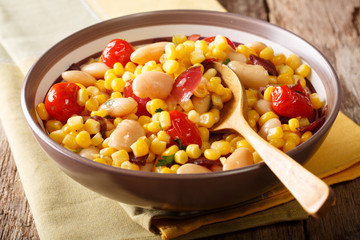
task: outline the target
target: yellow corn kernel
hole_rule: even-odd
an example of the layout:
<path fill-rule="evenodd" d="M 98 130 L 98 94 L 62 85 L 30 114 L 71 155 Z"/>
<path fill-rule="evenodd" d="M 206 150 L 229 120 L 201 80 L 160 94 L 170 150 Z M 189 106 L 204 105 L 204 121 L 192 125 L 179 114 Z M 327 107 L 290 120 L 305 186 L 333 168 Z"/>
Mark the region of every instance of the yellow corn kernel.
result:
<path fill-rule="evenodd" d="M 214 94 L 211 95 L 211 99 L 213 106 L 217 107 L 218 109 L 222 109 L 223 107 L 223 103 L 221 97 L 222 96 L 218 96 L 220 95 L 214 93 Z"/>
<path fill-rule="evenodd" d="M 128 64 L 127 62 L 124 68 L 124 71 L 127 72 L 134 73 L 134 72 L 136 68 L 136 66 L 133 62 L 129 61 Z"/>
<path fill-rule="evenodd" d="M 206 41 L 202 40 L 198 40 L 196 41 L 195 42 L 195 50 L 199 50 L 203 52 L 203 53 L 207 53 L 209 50 L 208 43 Z"/>
<path fill-rule="evenodd" d="M 278 148 L 279 148 L 283 147 L 285 143 L 284 139 L 280 138 L 273 138 L 275 139 L 270 139 L 269 142 L 270 144 Z"/>
<path fill-rule="evenodd" d="M 298 68 L 301 64 L 301 61 L 300 57 L 295 54 L 291 54 L 287 57 L 286 62 L 286 64 L 292 68 L 294 70 Z"/>
<path fill-rule="evenodd" d="M 113 153 L 117 152 L 117 149 L 116 149 L 112 147 L 106 147 L 102 149 L 101 149 L 99 153 L 100 153 L 100 157 L 110 157 Z"/>
<path fill-rule="evenodd" d="M 160 131 L 161 129 L 160 122 L 158 121 L 153 121 L 149 123 L 144 125 L 144 128 L 146 125 L 146 128 L 149 132 L 154 133 L 156 133 Z"/>
<path fill-rule="evenodd" d="M 195 123 L 199 123 L 200 121 L 200 114 L 194 110 L 190 110 L 188 114 L 188 118 L 191 122 Z"/>
<path fill-rule="evenodd" d="M 40 103 L 36 106 L 36 110 L 41 120 L 48 120 L 50 116 L 49 115 L 45 107 L 44 103 Z"/>
<path fill-rule="evenodd" d="M 292 140 L 286 140 L 283 146 L 283 151 L 286 152 L 287 152 L 295 148 L 296 146 L 295 142 Z"/>
<path fill-rule="evenodd" d="M 108 144 L 110 139 L 108 136 L 107 139 L 106 137 L 102 143 L 102 147 L 105 148 L 110 146 Z"/>
<path fill-rule="evenodd" d="M 80 130 L 84 126 L 83 122 L 83 118 L 80 116 L 72 116 L 74 117 L 70 117 L 67 121 L 67 124 L 69 127 L 71 131 L 75 131 Z"/>
<path fill-rule="evenodd" d="M 108 165 L 108 163 L 105 159 L 98 157 L 100 158 L 95 158 L 93 161 L 107 165 Z"/>
<path fill-rule="evenodd" d="M 202 98 L 206 97 L 209 93 L 208 89 L 207 88 L 207 84 L 200 82 L 193 93 L 196 97 Z"/>
<path fill-rule="evenodd" d="M 172 40 L 173 43 L 175 44 L 179 44 L 185 42 L 187 40 L 187 36 L 185 35 L 173 35 Z"/>
<path fill-rule="evenodd" d="M 124 73 L 124 69 L 123 65 L 119 62 L 115 63 L 113 67 L 114 71 L 115 74 L 119 77 L 121 77 L 123 74 Z"/>
<path fill-rule="evenodd" d="M 72 149 L 76 149 L 80 146 L 76 143 L 75 137 L 69 134 L 67 134 L 64 138 L 62 142 L 62 144 L 66 147 L 68 147 Z"/>
<path fill-rule="evenodd" d="M 160 125 L 163 130 L 167 130 L 171 125 L 171 121 L 170 116 L 168 111 L 161 111 L 159 114 L 159 119 Z"/>
<path fill-rule="evenodd" d="M 235 137 L 230 141 L 230 145 L 233 147 L 236 147 L 237 143 L 242 140 L 243 140 L 245 139 L 241 136 L 237 136 Z"/>
<path fill-rule="evenodd" d="M 230 143 L 224 140 L 218 140 L 220 141 L 215 141 L 210 145 L 211 149 L 214 149 L 220 152 L 222 156 L 223 155 L 226 155 L 230 153 L 231 147 Z"/>
<path fill-rule="evenodd" d="M 214 48 L 212 51 L 212 55 L 216 58 L 221 61 L 225 60 L 226 56 L 227 56 L 226 52 L 223 52 L 225 51 L 218 49 L 220 48 Z"/>
<path fill-rule="evenodd" d="M 216 123 L 214 114 L 211 112 L 207 112 L 200 115 L 200 123 L 199 121 L 200 126 L 208 128 L 210 128 Z"/>
<path fill-rule="evenodd" d="M 308 131 L 304 132 L 300 138 L 300 142 L 302 143 L 306 141 L 311 138 L 313 134 L 312 133 L 311 131 Z"/>
<path fill-rule="evenodd" d="M 297 69 L 296 67 L 295 73 L 305 78 L 306 77 L 308 77 L 310 75 L 311 69 L 307 64 L 301 64 Z"/>
<path fill-rule="evenodd" d="M 167 132 L 162 130 L 163 131 L 159 131 L 157 134 L 157 138 L 161 141 L 163 141 L 167 143 L 170 143 L 171 138 L 170 135 L 167 134 Z"/>
<path fill-rule="evenodd" d="M 63 130 L 59 129 L 59 130 L 52 131 L 49 135 L 50 138 L 56 142 L 60 144 L 61 144 L 63 140 L 66 135 Z"/>
<path fill-rule="evenodd" d="M 275 76 L 270 75 L 269 78 L 269 84 L 277 84 L 277 77 Z"/>
<path fill-rule="evenodd" d="M 271 93 L 274 89 L 276 87 L 272 86 L 269 86 L 269 88 L 268 86 L 264 92 L 264 99 L 268 101 L 271 101 Z"/>
<path fill-rule="evenodd" d="M 142 65 L 138 65 L 135 69 L 134 74 L 135 76 L 139 76 L 142 72 L 143 65 L 142 67 Z"/>
<path fill-rule="evenodd" d="M 282 124 L 282 126 L 283 132 L 287 131 L 291 131 L 289 125 L 287 124 Z"/>
<path fill-rule="evenodd" d="M 209 142 L 205 141 L 204 142 L 203 141 L 200 149 L 202 153 L 204 153 L 206 149 L 210 149 L 211 145 Z"/>
<path fill-rule="evenodd" d="M 252 51 L 246 46 L 242 44 L 240 44 L 236 49 L 237 52 L 244 54 L 246 58 L 249 58 L 249 55 L 252 54 L 253 51 Z"/>
<path fill-rule="evenodd" d="M 276 69 L 279 75 L 282 74 L 294 75 L 294 71 L 290 66 L 286 65 L 278 65 L 280 66 L 276 66 Z"/>
<path fill-rule="evenodd" d="M 137 121 L 139 122 L 142 127 L 143 125 L 151 122 L 151 118 L 150 117 L 145 115 L 141 115 L 138 119 Z"/>
<path fill-rule="evenodd" d="M 223 93 L 225 94 L 221 95 L 221 99 L 223 103 L 228 102 L 230 99 L 231 101 L 232 95 L 232 91 L 228 88 L 223 89 L 226 91 Z"/>
<path fill-rule="evenodd" d="M 119 150 L 111 154 L 111 157 L 113 161 L 113 166 L 120 167 L 121 167 L 121 164 L 126 161 L 129 161 L 129 155 L 127 151 L 122 149 L 123 150 Z"/>
<path fill-rule="evenodd" d="M 186 48 L 186 50 L 189 54 L 190 53 L 195 49 L 195 43 L 194 41 L 186 40 L 187 41 L 183 42 L 183 44 Z"/>
<path fill-rule="evenodd" d="M 208 80 L 209 80 L 214 77 L 216 76 L 217 72 L 217 70 L 213 68 L 209 68 L 203 75 L 203 77 L 204 77 Z M 220 82 L 221 84 L 221 79 Z"/>
<path fill-rule="evenodd" d="M 199 147 L 199 145 L 195 144 L 189 144 L 186 148 L 186 152 L 189 157 L 189 158 L 194 159 L 196 159 L 200 157 L 202 153 Z"/>
<path fill-rule="evenodd" d="M 145 64 L 142 68 L 142 71 L 150 71 L 154 70 L 158 67 L 156 61 L 152 60 L 151 60 L 146 63 Z"/>
<path fill-rule="evenodd" d="M 150 147 L 150 151 L 155 154 L 158 155 L 162 154 L 165 151 L 167 143 L 164 141 L 159 140 L 156 136 L 151 142 Z"/>
<path fill-rule="evenodd" d="M 102 79 L 99 80 L 98 80 L 94 83 L 94 87 L 98 88 L 100 90 L 98 91 L 105 92 L 106 92 L 105 83 L 106 82 Z"/>
<path fill-rule="evenodd" d="M 204 152 L 205 159 L 206 158 L 210 160 L 217 160 L 221 157 L 221 153 L 216 149 L 212 149 L 213 148 L 209 149 L 206 149 Z"/>
<path fill-rule="evenodd" d="M 98 88 L 94 86 L 89 86 L 86 90 L 89 95 L 91 96 L 95 96 L 99 94 L 100 92 L 99 88 Z"/>
<path fill-rule="evenodd" d="M 92 137 L 91 141 L 91 145 L 96 146 L 98 146 L 103 143 L 104 140 L 100 133 L 99 132 L 97 133 Z"/>
<path fill-rule="evenodd" d="M 188 112 L 194 109 L 194 105 L 192 103 L 191 99 L 190 99 L 185 102 L 180 102 L 180 105 L 185 112 Z"/>
<path fill-rule="evenodd" d="M 308 118 L 300 118 L 299 121 L 299 127 L 301 127 L 306 126 L 310 124 L 310 120 L 309 122 Z"/>
<path fill-rule="evenodd" d="M 126 83 L 125 82 L 122 78 L 114 78 L 111 82 L 111 87 L 114 91 L 119 92 L 123 92 L 124 87 Z"/>
<path fill-rule="evenodd" d="M 252 109 L 253 110 L 249 110 L 248 113 L 248 118 L 249 120 L 252 119 L 256 122 L 259 120 L 260 116 L 258 112 L 256 110 Z"/>
<path fill-rule="evenodd" d="M 150 163 L 154 162 L 155 158 L 156 158 L 155 154 L 149 151 L 148 155 L 146 159 L 146 163 Z"/>
<path fill-rule="evenodd" d="M 176 152 L 174 156 L 174 158 L 175 162 L 182 165 L 188 162 L 188 157 L 187 153 L 184 150 L 180 150 Z"/>
<path fill-rule="evenodd" d="M 80 147 L 85 148 L 89 147 L 91 144 L 91 139 L 90 134 L 86 131 L 81 131 L 81 133 L 80 131 L 78 135 L 77 133 L 76 139 L 75 137 L 76 142 Z"/>
<path fill-rule="evenodd" d="M 59 130 L 63 127 L 63 125 L 60 121 L 56 120 L 48 120 L 45 125 L 47 131 L 50 133 L 54 131 Z"/>
<path fill-rule="evenodd" d="M 196 50 L 192 52 L 191 52 L 190 56 L 190 60 L 193 65 L 197 63 L 200 63 L 204 61 L 205 59 L 205 57 L 202 51 Z"/>
<path fill-rule="evenodd" d="M 77 101 L 78 105 L 83 106 L 85 106 L 86 101 L 89 99 L 89 94 L 86 88 L 82 88 L 80 89 L 79 90 L 77 96 Z"/>
<path fill-rule="evenodd" d="M 260 116 L 262 117 L 260 117 L 258 122 L 260 127 L 261 127 L 265 124 L 264 123 L 271 119 L 275 118 L 279 118 L 279 116 L 274 113 L 275 112 L 270 111 L 268 112 L 267 112 L 262 115 Z"/>
<path fill-rule="evenodd" d="M 216 122 L 218 122 L 220 119 L 220 110 L 216 108 L 213 108 L 209 111 L 212 113 L 213 113 L 215 121 Z"/>
<path fill-rule="evenodd" d="M 246 139 L 243 139 L 239 141 L 236 143 L 236 148 L 241 148 L 239 147 L 248 148 L 252 153 L 254 150 L 254 149 L 251 145 Z"/>
<path fill-rule="evenodd" d="M 135 157 L 139 157 L 147 155 L 149 152 L 149 147 L 145 140 L 141 138 L 139 138 L 136 142 L 131 145 L 130 147 L 132 150 L 135 156 Z"/>
<path fill-rule="evenodd" d="M 114 126 L 117 127 L 117 126 L 123 119 L 119 117 L 116 117 L 113 122 Z"/>
<path fill-rule="evenodd" d="M 220 84 L 212 81 L 209 81 L 206 85 L 207 90 L 211 92 L 216 92 L 217 87 L 221 85 Z"/>
<path fill-rule="evenodd" d="M 153 115 L 157 112 L 160 111 L 165 110 L 167 109 L 167 105 L 164 100 L 160 99 L 153 99 L 146 103 L 146 108 L 149 113 Z"/>
<path fill-rule="evenodd" d="M 259 56 L 260 57 L 267 60 L 271 60 L 274 56 L 274 52 L 272 48 L 268 46 L 269 47 L 266 47 L 260 51 Z"/>
<path fill-rule="evenodd" d="M 320 99 L 318 94 L 317 93 L 313 93 L 311 94 L 310 95 L 310 100 L 312 105 L 314 109 L 320 109 L 322 106 L 323 105 Z"/>
<path fill-rule="evenodd" d="M 227 40 L 224 36 L 218 35 L 217 35 L 214 40 L 214 45 L 216 49 L 217 47 L 220 51 L 224 51 L 226 50 L 228 45 Z"/>
<path fill-rule="evenodd" d="M 90 98 L 90 99 L 86 101 L 85 106 L 86 110 L 90 111 L 90 112 L 98 109 L 99 105 L 98 101 L 93 97 Z"/>
<path fill-rule="evenodd" d="M 201 139 L 204 143 L 205 142 L 209 141 L 210 132 L 209 131 L 206 127 L 200 127 L 198 128 L 200 135 Z"/>
<path fill-rule="evenodd" d="M 158 112 L 154 114 L 153 115 L 151 118 L 152 121 L 159 121 L 159 112 Z"/>
<path fill-rule="evenodd" d="M 179 59 L 183 59 L 185 56 L 187 52 L 186 51 L 186 47 L 182 44 L 178 44 L 175 49 L 176 51 L 176 58 Z"/>
<path fill-rule="evenodd" d="M 129 71 L 127 71 L 122 75 L 122 79 L 126 82 L 131 81 L 129 80 L 135 79 L 136 76 L 134 75 L 135 74 Z"/>
<path fill-rule="evenodd" d="M 169 147 L 161 154 L 164 156 L 169 156 L 174 155 L 178 150 L 179 152 L 179 147 L 177 145 L 173 145 Z"/>
<path fill-rule="evenodd" d="M 167 60 L 175 60 L 176 58 L 176 48 L 174 43 L 168 43 L 165 47 L 165 56 Z"/>
<path fill-rule="evenodd" d="M 160 173 L 165 174 L 169 174 L 173 173 L 171 169 L 168 167 L 165 166 L 161 167 L 161 168 L 159 172 Z"/>
<path fill-rule="evenodd" d="M 295 132 L 297 132 L 297 129 L 300 125 L 299 120 L 296 118 L 292 118 L 290 119 L 289 119 L 288 123 L 290 130 L 290 131 Z"/>
<path fill-rule="evenodd" d="M 298 134 L 293 132 L 284 132 L 284 136 L 283 137 L 286 141 L 290 140 L 290 141 L 294 142 L 294 143 L 296 146 L 300 144 L 300 138 Z"/>
<path fill-rule="evenodd" d="M 294 79 L 293 75 L 287 74 L 279 74 L 277 77 L 277 83 L 280 84 L 292 84 L 294 83 Z"/>
<path fill-rule="evenodd" d="M 168 74 L 172 74 L 176 72 L 179 68 L 179 63 L 175 60 L 166 60 L 163 65 L 162 68 L 163 66 L 164 71 Z"/>
<path fill-rule="evenodd" d="M 180 166 L 179 164 L 173 164 L 170 168 L 171 172 L 173 173 L 177 173 L 177 171 Z"/>
<path fill-rule="evenodd" d="M 234 138 L 238 137 L 238 134 L 232 133 L 234 134 L 231 134 L 224 136 L 224 140 L 228 142 L 231 142 Z"/>
<path fill-rule="evenodd" d="M 275 55 L 271 60 L 274 65 L 277 66 L 285 64 L 286 60 L 286 56 L 283 54 L 277 54 L 279 55 Z"/>
<path fill-rule="evenodd" d="M 96 111 L 92 111 L 90 114 L 90 116 L 99 116 L 104 118 L 107 114 L 106 110 L 104 109 L 103 109 Z"/>
<path fill-rule="evenodd" d="M 140 170 L 139 166 L 135 164 L 130 162 L 131 161 L 125 161 L 119 166 L 123 169 L 133 170 L 138 171 Z"/>
<path fill-rule="evenodd" d="M 284 133 L 283 132 L 282 127 L 273 127 L 275 128 L 271 128 L 268 130 L 267 139 L 268 140 L 274 139 L 278 139 L 282 138 Z"/>
<path fill-rule="evenodd" d="M 258 163 L 263 161 L 261 157 L 258 153 L 259 152 L 254 151 L 253 154 L 254 164 Z"/>

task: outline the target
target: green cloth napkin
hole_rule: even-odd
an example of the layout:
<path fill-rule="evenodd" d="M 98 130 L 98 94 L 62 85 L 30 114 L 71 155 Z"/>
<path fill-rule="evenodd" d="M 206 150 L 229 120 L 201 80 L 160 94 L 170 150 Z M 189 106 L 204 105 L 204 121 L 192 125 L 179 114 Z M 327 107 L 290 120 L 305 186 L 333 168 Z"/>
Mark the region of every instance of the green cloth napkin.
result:
<path fill-rule="evenodd" d="M 53 1 L 39 0 L 35 1 L 25 0 L 20 2 L 0 0 L 0 100 L 3 104 L 0 110 L 0 117 L 10 144 L 21 180 L 34 217 L 38 232 L 41 239 L 161 239 L 160 235 L 155 233 L 161 231 L 163 238 L 169 238 L 178 236 L 189 237 L 201 237 L 253 227 L 280 221 L 285 221 L 306 218 L 306 214 L 288 195 L 280 198 L 283 205 L 277 206 L 276 202 L 268 198 L 268 206 L 263 203 L 263 208 L 250 208 L 255 202 L 245 205 L 239 205 L 233 212 L 219 211 L 220 215 L 199 212 L 197 216 L 189 215 L 184 219 L 172 220 L 175 216 L 162 211 L 150 211 L 129 206 L 108 199 L 88 190 L 62 173 L 54 162 L 47 157 L 34 138 L 23 116 L 20 104 L 20 91 L 24 77 L 36 59 L 54 44 L 74 32 L 97 22 L 122 15 L 152 10 L 190 8 L 225 11 L 216 0 L 176 0 L 172 1 L 164 0 L 155 1 L 139 0 L 135 1 L 115 0 L 85 0 L 77 1 L 65 0 Z M 341 162 L 329 170 L 334 173 L 352 165 L 359 156 L 359 145 L 352 145 L 357 155 L 352 155 L 353 159 L 344 157 L 345 165 Z M 341 114 L 340 128 L 346 125 L 346 129 L 358 127 L 347 118 Z M 348 174 L 342 174 L 342 181 L 349 180 Z M 175 226 L 183 226 L 180 232 Z M 195 224 L 197 229 L 188 228 Z M 278 194 L 287 194 L 280 190 Z M 271 208 L 265 211 L 260 210 Z M 331 147 L 332 142 L 327 147 Z"/>

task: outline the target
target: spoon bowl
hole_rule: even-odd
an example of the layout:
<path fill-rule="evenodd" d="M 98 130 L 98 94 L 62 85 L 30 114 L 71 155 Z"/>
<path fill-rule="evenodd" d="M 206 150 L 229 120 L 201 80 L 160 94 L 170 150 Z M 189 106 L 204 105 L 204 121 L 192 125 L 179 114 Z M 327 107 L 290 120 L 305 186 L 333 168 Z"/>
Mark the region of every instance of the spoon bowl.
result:
<path fill-rule="evenodd" d="M 248 123 L 246 118 L 247 108 L 247 104 L 245 90 L 241 82 L 235 73 L 225 65 L 217 62 L 213 62 L 213 66 L 220 74 L 224 83 L 232 90 L 233 96 L 232 101 L 226 104 L 222 110 L 222 114 L 219 123 L 212 128 L 212 131 L 229 130 L 234 130 L 240 134 L 254 147 L 265 163 L 284 185 L 300 204 L 306 212 L 315 217 L 322 217 L 330 208 L 334 201 L 334 194 L 332 190 L 327 184 L 307 170 L 301 165 L 290 157 L 285 153 L 270 144 L 254 131 Z"/>

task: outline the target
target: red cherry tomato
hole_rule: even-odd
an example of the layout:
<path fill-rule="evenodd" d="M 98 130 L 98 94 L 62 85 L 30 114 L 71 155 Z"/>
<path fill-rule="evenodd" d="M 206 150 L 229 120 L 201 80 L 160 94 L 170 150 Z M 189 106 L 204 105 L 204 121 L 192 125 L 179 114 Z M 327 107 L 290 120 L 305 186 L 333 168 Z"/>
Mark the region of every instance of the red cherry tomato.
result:
<path fill-rule="evenodd" d="M 147 111 L 146 106 L 147 102 L 151 100 L 149 97 L 145 98 L 141 98 L 137 96 L 133 93 L 132 85 L 133 81 L 129 81 L 125 87 L 124 88 L 123 92 L 125 97 L 132 97 L 138 104 L 136 115 L 139 116 L 143 115 L 150 116 L 152 115 Z"/>
<path fill-rule="evenodd" d="M 171 92 L 167 100 L 171 103 L 185 102 L 189 100 L 196 88 L 200 82 L 202 77 L 201 67 L 200 66 L 196 66 L 188 69 L 180 74 L 176 79 Z"/>
<path fill-rule="evenodd" d="M 77 97 L 78 91 L 80 87 L 74 83 L 66 82 L 61 82 L 53 85 L 50 89 L 46 97 L 45 102 L 45 107 L 50 116 L 60 121 L 64 122 L 73 115 L 75 114 L 79 115 L 83 111 L 84 107 L 77 104 Z"/>
<path fill-rule="evenodd" d="M 124 40 L 120 39 L 112 39 L 114 40 L 110 41 L 103 51 L 101 59 L 106 65 L 112 68 L 115 63 L 120 62 L 123 66 L 127 65 L 125 64 L 130 61 L 130 56 L 134 50 L 134 49 L 131 45 L 131 44 Z"/>
<path fill-rule="evenodd" d="M 190 144 L 198 144 L 200 148 L 202 144 L 202 142 L 199 131 L 198 129 L 194 123 L 190 121 L 185 113 L 179 111 L 173 110 L 174 111 L 169 111 L 171 122 L 171 127 L 165 131 L 170 135 L 170 136 L 173 140 L 180 139 L 182 146 L 186 146 Z"/>
<path fill-rule="evenodd" d="M 212 36 L 212 37 L 205 38 L 204 41 L 205 41 L 209 44 L 214 41 L 216 36 Z M 225 37 L 229 46 L 231 46 L 235 51 L 236 49 L 236 48 L 234 44 L 231 40 L 226 37 Z"/>
<path fill-rule="evenodd" d="M 285 84 L 275 88 L 271 93 L 272 108 L 278 115 L 290 118 L 299 117 L 311 117 L 313 114 L 313 107 L 310 100 L 306 95 L 304 90 L 301 85 L 297 85 L 296 88 L 290 89 L 288 85 Z"/>

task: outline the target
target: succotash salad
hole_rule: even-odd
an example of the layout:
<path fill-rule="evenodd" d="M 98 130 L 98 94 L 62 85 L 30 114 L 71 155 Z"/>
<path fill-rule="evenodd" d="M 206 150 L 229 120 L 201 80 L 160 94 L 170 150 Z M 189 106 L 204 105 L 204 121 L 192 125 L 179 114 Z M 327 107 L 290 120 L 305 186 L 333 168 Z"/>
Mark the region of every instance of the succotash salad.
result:
<path fill-rule="evenodd" d="M 254 130 L 271 144 L 285 152 L 289 151 L 310 138 L 324 122 L 325 104 L 307 81 L 312 69 L 295 54 L 285 55 L 281 53 L 275 53 L 272 47 L 261 42 L 235 43 L 224 36 L 219 35 L 205 38 L 195 34 L 190 36 L 178 35 L 167 41 L 157 42 L 136 48 L 124 39 L 115 39 L 108 43 L 100 57 L 90 59 L 84 64 L 74 64 L 66 71 L 62 73 L 60 82 L 54 84 L 49 91 L 43 103 L 39 104 L 36 109 L 39 116 L 43 121 L 50 138 L 70 150 L 93 161 L 120 168 L 165 173 L 198 173 L 229 170 L 246 166 L 262 161 L 261 158 L 251 145 L 239 134 L 232 132 L 221 134 L 212 133 L 211 129 L 219 120 L 223 106 L 232 99 L 232 91 L 223 84 L 221 77 L 209 63 L 215 61 L 222 62 L 234 71 L 245 86 L 248 105 L 248 122 Z"/>

